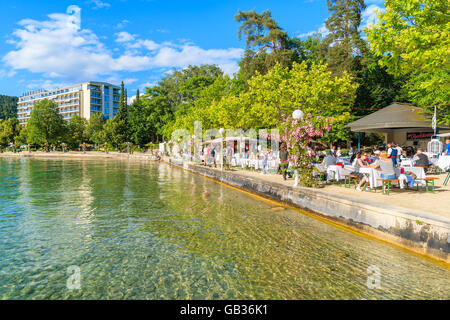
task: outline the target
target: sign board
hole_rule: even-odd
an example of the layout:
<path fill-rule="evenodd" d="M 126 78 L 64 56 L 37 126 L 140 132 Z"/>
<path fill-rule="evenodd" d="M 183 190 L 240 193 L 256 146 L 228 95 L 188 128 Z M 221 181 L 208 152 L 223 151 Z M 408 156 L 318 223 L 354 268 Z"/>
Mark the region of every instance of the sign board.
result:
<path fill-rule="evenodd" d="M 434 135 L 434 133 L 432 132 L 414 132 L 412 133 L 407 133 L 407 140 L 430 140 Z"/>

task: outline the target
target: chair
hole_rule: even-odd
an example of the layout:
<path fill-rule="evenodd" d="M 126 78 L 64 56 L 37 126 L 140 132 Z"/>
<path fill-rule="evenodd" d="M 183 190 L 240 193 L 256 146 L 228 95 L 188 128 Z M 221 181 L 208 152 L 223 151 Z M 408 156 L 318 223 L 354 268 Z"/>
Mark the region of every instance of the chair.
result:
<path fill-rule="evenodd" d="M 444 181 L 443 185 L 446 186 L 450 180 L 450 171 L 449 169 L 447 176 Z"/>

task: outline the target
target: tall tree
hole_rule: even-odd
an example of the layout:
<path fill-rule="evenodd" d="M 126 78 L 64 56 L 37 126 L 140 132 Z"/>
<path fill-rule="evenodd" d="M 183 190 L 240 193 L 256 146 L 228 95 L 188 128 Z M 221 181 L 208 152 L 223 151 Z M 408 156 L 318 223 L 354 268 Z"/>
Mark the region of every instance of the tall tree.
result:
<path fill-rule="evenodd" d="M 4 120 L 0 119 L 0 148 L 6 147 L 11 144 L 15 142 L 15 137 L 19 134 L 20 130 L 20 128 L 19 121 L 15 118 L 9 118 L 8 120 Z"/>
<path fill-rule="evenodd" d="M 86 119 L 79 116 L 75 114 L 66 124 L 66 136 L 65 141 L 69 146 L 69 148 L 74 149 L 80 146 L 87 138 L 87 131 L 86 131 L 88 123 Z"/>
<path fill-rule="evenodd" d="M 31 111 L 31 115 L 27 125 L 28 127 L 29 133 L 28 137 L 31 144 L 45 144 L 49 145 L 58 143 L 64 135 L 65 129 L 64 121 L 55 102 L 45 99 L 35 104 L 33 110 Z"/>
<path fill-rule="evenodd" d="M 0 95 L 0 119 L 4 119 L 15 118 L 17 117 L 17 107 L 18 99 L 17 97 L 13 97 L 2 95 Z"/>
<path fill-rule="evenodd" d="M 235 18 L 235 21 L 242 23 L 239 29 L 239 39 L 241 39 L 243 33 L 247 37 L 246 41 L 247 49 L 265 50 L 268 49 L 275 55 L 281 49 L 286 46 L 287 40 L 287 33 L 285 32 L 279 27 L 277 22 L 273 19 L 269 10 L 265 10 L 261 15 L 253 10 L 251 11 L 239 11 Z"/>
<path fill-rule="evenodd" d="M 129 125 L 129 115 L 127 94 L 127 90 L 125 89 L 123 80 L 121 84 L 121 89 L 120 102 L 119 109 L 116 115 L 112 120 L 114 121 L 114 125 L 110 125 L 107 127 L 111 130 L 115 130 L 115 139 L 114 145 L 119 145 L 123 143 L 128 142 L 130 138 Z M 114 141 L 110 139 L 111 143 Z"/>
<path fill-rule="evenodd" d="M 380 65 L 386 67 L 389 72 L 398 76 L 408 76 L 410 80 L 406 83 L 405 88 L 412 103 L 420 106 L 424 106 L 426 111 L 433 112 L 433 104 L 440 104 L 438 122 L 450 124 L 450 107 L 446 105 L 449 101 L 450 75 L 450 17 L 449 13 L 450 5 L 449 0 L 435 0 L 431 1 L 415 0 L 407 0 L 401 1 L 385 0 L 386 11 L 378 15 L 378 22 L 365 30 L 369 41 L 371 50 L 380 58 Z"/>
<path fill-rule="evenodd" d="M 86 130 L 86 137 L 89 141 L 98 145 L 99 145 L 105 142 L 103 132 L 103 128 L 105 124 L 106 121 L 104 117 L 101 113 L 94 113 L 90 118 Z"/>
<path fill-rule="evenodd" d="M 327 3 L 331 15 L 326 22 L 326 26 L 329 31 L 327 38 L 327 55 L 329 68 L 333 73 L 338 75 L 345 71 L 350 72 L 355 71 L 352 67 L 353 60 L 355 56 L 363 56 L 367 50 L 365 43 L 361 36 L 359 28 L 362 20 L 361 16 L 363 11 L 366 7 L 363 0 L 328 0 Z"/>
<path fill-rule="evenodd" d="M 292 52 L 288 47 L 288 35 L 278 24 L 272 16 L 268 9 L 260 14 L 253 10 L 251 11 L 240 11 L 235 17 L 235 21 L 241 23 L 238 34 L 240 40 L 244 34 L 246 38 L 246 50 L 242 61 L 239 63 L 241 72 L 246 80 L 250 79 L 257 72 L 261 74 L 265 74 L 275 65 L 279 63 L 285 66 L 290 66 L 292 62 Z"/>

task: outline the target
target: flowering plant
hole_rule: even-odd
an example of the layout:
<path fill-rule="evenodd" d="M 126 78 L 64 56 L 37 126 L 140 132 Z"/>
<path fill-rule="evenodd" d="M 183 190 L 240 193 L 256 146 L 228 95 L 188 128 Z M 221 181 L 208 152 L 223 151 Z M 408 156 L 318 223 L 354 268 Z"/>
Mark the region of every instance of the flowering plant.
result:
<path fill-rule="evenodd" d="M 300 180 L 303 186 L 310 187 L 315 186 L 317 182 L 313 177 L 314 166 L 311 162 L 310 156 L 308 150 L 311 142 L 316 138 L 320 138 L 324 136 L 324 133 L 330 131 L 336 119 L 329 117 L 317 116 L 313 117 L 309 112 L 303 119 L 294 119 L 290 116 L 283 115 L 283 122 L 280 129 L 281 141 L 285 143 L 289 152 L 289 160 L 292 165 L 298 172 Z"/>

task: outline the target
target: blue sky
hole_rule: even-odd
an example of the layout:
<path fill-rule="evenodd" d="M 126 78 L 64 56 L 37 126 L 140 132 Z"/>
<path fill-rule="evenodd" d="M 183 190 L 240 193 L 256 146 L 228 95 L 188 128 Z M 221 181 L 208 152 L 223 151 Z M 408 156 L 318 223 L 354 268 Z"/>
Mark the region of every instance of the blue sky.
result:
<path fill-rule="evenodd" d="M 324 22 L 329 16 L 325 0 L 281 0 L 277 1 L 255 0 L 195 0 L 83 0 L 79 1 L 14 0 L 0 2 L 0 94 L 14 95 L 40 88 L 48 89 L 88 81 L 106 81 L 118 84 L 124 79 L 129 93 L 156 84 L 168 71 L 185 67 L 190 64 L 212 63 L 218 65 L 228 74 L 234 73 L 245 46 L 245 40 L 239 41 L 237 34 L 239 25 L 233 20 L 238 11 L 255 10 L 259 12 L 268 9 L 272 11 L 272 15 L 290 35 L 304 37 L 315 31 L 326 33 Z M 365 0 L 368 8 L 364 14 L 364 24 L 373 20 L 375 8 L 382 7 L 383 0 Z"/>

